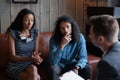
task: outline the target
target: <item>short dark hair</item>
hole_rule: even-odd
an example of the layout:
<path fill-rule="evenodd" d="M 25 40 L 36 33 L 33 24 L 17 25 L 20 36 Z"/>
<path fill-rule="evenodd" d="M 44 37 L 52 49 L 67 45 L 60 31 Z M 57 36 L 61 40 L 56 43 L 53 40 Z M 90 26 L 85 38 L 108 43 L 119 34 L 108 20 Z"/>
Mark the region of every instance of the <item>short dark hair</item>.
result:
<path fill-rule="evenodd" d="M 55 23 L 54 35 L 53 35 L 56 42 L 60 43 L 63 36 L 60 30 L 60 23 L 65 22 L 69 22 L 71 24 L 72 28 L 72 42 L 75 41 L 79 41 L 79 35 L 80 31 L 78 27 L 78 25 L 74 19 L 70 16 L 66 15 L 64 15 L 59 17 L 58 17 L 57 21 Z"/>
<path fill-rule="evenodd" d="M 95 15 L 97 16 L 92 16 L 90 19 L 90 23 L 93 27 L 93 31 L 95 34 L 97 38 L 100 34 L 101 35 L 105 36 L 108 40 L 112 40 L 112 38 L 116 36 L 117 37 L 118 36 L 119 26 L 117 21 L 113 16 L 109 15 Z"/>
<path fill-rule="evenodd" d="M 31 28 L 35 27 L 35 17 L 34 13 L 30 10 L 26 8 L 24 9 L 22 9 L 18 14 L 15 19 L 8 28 L 6 32 L 6 33 L 10 31 L 10 29 L 15 29 L 19 31 L 21 31 L 23 28 L 23 22 L 22 24 L 24 16 L 30 14 L 32 14 L 34 16 L 34 20 L 33 27 Z"/>

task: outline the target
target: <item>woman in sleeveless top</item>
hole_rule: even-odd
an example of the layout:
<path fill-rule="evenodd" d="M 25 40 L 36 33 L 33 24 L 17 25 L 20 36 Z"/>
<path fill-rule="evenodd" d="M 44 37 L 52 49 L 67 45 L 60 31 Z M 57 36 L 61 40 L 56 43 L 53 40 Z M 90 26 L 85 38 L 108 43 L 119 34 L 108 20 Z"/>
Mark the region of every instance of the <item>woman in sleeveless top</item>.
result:
<path fill-rule="evenodd" d="M 13 79 L 22 80 L 40 80 L 40 75 L 38 73 L 37 69 L 36 64 L 40 64 L 43 60 L 42 59 L 39 55 L 41 54 L 39 53 L 38 52 L 38 31 L 35 26 L 35 16 L 33 12 L 27 9 L 22 9 L 18 14 L 16 18 L 8 28 L 6 32 L 8 35 L 9 43 L 10 53 L 9 51 L 10 56 L 10 60 L 7 66 L 7 68 L 8 76 Z"/>

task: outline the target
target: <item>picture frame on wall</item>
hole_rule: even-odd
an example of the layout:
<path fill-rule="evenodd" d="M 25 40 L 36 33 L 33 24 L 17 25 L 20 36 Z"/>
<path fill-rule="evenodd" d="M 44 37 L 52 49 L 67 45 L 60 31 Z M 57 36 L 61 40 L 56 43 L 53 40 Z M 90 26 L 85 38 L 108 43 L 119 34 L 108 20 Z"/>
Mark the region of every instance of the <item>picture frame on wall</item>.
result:
<path fill-rule="evenodd" d="M 39 1 L 37 0 L 12 0 L 12 3 L 21 3 L 26 4 L 33 3 L 37 3 Z"/>

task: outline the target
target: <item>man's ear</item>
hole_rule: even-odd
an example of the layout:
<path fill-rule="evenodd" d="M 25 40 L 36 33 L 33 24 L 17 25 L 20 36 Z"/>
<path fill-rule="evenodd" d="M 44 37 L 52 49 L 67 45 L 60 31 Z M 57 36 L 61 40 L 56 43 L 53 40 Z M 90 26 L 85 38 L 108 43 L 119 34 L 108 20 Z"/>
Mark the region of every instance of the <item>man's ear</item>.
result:
<path fill-rule="evenodd" d="M 104 36 L 100 35 L 98 38 L 99 43 L 103 43 L 104 41 Z"/>

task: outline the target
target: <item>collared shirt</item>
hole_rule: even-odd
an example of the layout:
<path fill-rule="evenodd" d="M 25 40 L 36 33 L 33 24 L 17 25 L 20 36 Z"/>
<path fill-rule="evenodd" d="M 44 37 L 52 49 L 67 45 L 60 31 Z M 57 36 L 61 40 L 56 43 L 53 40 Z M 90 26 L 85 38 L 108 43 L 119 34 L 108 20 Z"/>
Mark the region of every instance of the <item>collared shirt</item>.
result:
<path fill-rule="evenodd" d="M 58 64 L 62 67 L 64 68 L 66 64 L 67 65 L 70 64 L 74 62 L 77 62 L 76 66 L 81 66 L 79 67 L 84 68 L 87 62 L 88 62 L 87 57 L 86 43 L 83 35 L 81 33 L 80 35 L 80 41 L 78 42 L 70 43 L 65 46 L 63 50 L 60 49 L 58 44 L 56 44 L 53 38 L 53 36 L 50 40 L 50 47 L 49 45 L 50 49 L 49 47 L 50 51 L 49 58 L 49 63 L 52 65 Z"/>

